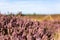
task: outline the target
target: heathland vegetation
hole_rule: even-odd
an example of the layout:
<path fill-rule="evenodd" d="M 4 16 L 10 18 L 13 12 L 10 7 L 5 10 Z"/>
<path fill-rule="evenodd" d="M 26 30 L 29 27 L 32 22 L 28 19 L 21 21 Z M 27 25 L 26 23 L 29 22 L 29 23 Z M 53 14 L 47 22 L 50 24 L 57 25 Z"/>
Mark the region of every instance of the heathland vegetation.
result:
<path fill-rule="evenodd" d="M 17 14 L 11 14 L 13 13 L 6 15 L 1 13 L 0 16 L 0 40 L 60 40 L 60 17 L 59 19 L 60 16 L 58 15 L 44 15 L 32 14 L 34 15 L 30 14 L 23 14 L 20 12 Z"/>

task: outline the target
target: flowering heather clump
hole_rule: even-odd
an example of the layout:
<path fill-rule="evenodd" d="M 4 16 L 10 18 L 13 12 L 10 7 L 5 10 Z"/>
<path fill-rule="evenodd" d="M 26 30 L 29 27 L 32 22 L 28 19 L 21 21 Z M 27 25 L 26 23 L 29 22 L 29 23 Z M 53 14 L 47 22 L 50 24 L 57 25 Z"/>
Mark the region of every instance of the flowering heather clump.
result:
<path fill-rule="evenodd" d="M 15 16 L 11 15 L 13 16 L 1 15 L 0 16 L 0 40 L 55 40 L 55 39 L 55 37 L 54 37 L 56 33 L 57 33 L 59 28 L 60 28 L 60 21 L 56 20 L 58 21 L 41 21 L 43 22 L 37 21 L 33 21 L 30 19 L 24 17 L 18 16 L 13 15 Z M 58 39 L 56 39 L 56 40 L 60 40 Z"/>

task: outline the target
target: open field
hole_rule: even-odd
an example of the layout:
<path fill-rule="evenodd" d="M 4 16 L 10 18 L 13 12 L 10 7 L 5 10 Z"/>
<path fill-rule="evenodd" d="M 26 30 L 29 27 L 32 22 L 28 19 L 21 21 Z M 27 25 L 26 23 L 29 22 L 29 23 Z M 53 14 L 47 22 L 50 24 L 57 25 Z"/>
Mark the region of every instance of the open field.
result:
<path fill-rule="evenodd" d="M 27 17 L 33 20 L 43 21 L 44 20 L 60 20 L 60 15 L 39 15 L 33 16 L 34 15 L 30 16 L 24 16 Z"/>

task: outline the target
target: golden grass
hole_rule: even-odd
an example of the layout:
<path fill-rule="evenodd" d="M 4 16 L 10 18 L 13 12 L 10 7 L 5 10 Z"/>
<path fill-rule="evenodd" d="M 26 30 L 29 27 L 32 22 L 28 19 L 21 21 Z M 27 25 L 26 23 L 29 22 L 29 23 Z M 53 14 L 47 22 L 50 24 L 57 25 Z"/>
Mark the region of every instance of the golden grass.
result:
<path fill-rule="evenodd" d="M 54 40 L 60 40 L 60 29 L 58 29 L 57 32 L 54 33 Z"/>

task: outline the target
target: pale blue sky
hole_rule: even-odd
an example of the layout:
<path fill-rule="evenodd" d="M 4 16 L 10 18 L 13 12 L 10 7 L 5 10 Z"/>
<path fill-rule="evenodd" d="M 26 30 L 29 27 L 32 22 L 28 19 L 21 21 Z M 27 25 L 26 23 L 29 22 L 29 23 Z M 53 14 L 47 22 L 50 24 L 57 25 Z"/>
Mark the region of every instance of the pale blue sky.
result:
<path fill-rule="evenodd" d="M 24 13 L 34 13 L 34 12 L 43 14 L 43 13 L 48 14 L 52 13 L 50 14 L 55 13 L 60 13 L 60 0 L 0 0 L 0 11 L 4 13 L 5 12 L 9 11 L 10 12 L 15 12 L 13 13 L 21 11 Z"/>

